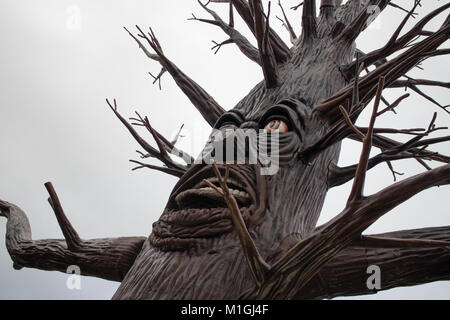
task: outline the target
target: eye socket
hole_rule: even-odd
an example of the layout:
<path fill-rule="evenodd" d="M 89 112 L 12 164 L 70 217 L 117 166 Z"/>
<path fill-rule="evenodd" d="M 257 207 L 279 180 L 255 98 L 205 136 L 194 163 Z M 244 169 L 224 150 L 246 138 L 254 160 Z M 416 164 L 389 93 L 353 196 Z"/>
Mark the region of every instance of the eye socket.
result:
<path fill-rule="evenodd" d="M 289 128 L 287 124 L 283 120 L 279 119 L 272 119 L 268 121 L 265 126 L 264 129 L 265 132 L 272 132 L 276 131 L 284 133 L 289 131 Z"/>

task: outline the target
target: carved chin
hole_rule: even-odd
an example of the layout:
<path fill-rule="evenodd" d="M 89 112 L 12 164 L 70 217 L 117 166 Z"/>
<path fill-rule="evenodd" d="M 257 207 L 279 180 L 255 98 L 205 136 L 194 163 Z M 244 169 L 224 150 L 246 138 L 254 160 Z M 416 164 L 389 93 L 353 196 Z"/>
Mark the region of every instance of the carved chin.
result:
<path fill-rule="evenodd" d="M 208 248 L 228 235 L 233 231 L 233 226 L 230 212 L 223 198 L 215 191 L 204 183 L 202 179 L 206 179 L 218 186 L 218 182 L 212 167 L 203 165 L 194 168 L 186 173 L 175 186 L 165 210 L 159 220 L 153 224 L 153 230 L 149 238 L 151 245 L 165 251 L 182 250 L 193 248 Z M 255 166 L 247 165 L 233 165 L 230 169 L 230 174 L 227 184 L 237 201 L 247 226 L 252 225 L 263 210 L 262 205 L 266 202 L 260 197 L 266 193 L 255 191 L 261 188 L 261 177 L 256 173 Z M 222 172 L 223 168 L 219 167 Z"/>

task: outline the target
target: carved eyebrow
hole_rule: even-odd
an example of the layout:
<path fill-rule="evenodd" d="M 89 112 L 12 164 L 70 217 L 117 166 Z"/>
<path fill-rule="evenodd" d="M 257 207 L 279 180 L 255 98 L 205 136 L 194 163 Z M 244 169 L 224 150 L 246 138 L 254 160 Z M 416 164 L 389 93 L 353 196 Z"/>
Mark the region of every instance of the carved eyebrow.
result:
<path fill-rule="evenodd" d="M 217 128 L 221 126 L 222 124 L 227 122 L 227 120 L 230 121 L 234 122 L 237 124 L 238 124 L 242 123 L 244 118 L 242 117 L 240 113 L 239 113 L 235 111 L 231 110 L 222 114 L 217 121 L 214 126 L 214 128 Z"/>
<path fill-rule="evenodd" d="M 245 118 L 242 112 L 238 110 L 233 109 L 226 112 L 231 113 L 233 113 L 237 115 L 243 122 Z"/>
<path fill-rule="evenodd" d="M 305 128 L 305 122 L 304 115 L 301 113 L 300 113 L 298 109 L 299 103 L 305 104 L 305 100 L 301 98 L 299 99 L 290 98 L 282 100 L 281 101 L 275 104 L 275 106 L 280 105 L 286 106 L 287 107 L 293 110 L 296 114 L 303 128 Z"/>

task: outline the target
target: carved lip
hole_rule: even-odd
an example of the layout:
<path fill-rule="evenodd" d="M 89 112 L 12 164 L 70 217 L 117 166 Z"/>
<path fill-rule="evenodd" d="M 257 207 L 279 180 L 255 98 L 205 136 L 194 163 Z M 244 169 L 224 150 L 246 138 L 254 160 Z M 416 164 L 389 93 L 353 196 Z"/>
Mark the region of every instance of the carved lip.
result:
<path fill-rule="evenodd" d="M 183 181 L 181 179 L 175 187 L 169 199 L 167 208 L 180 210 L 188 208 L 214 208 L 221 207 L 226 208 L 227 206 L 222 196 L 206 184 L 203 180 L 207 180 L 219 187 L 218 180 L 211 165 L 207 165 L 197 170 L 194 169 L 194 173 L 190 173 L 188 178 Z M 242 166 L 236 165 L 236 168 L 230 165 L 229 174 L 227 185 L 233 195 L 236 199 L 239 205 L 243 207 L 248 207 L 252 204 L 256 203 L 255 181 L 253 176 L 248 169 L 244 170 Z M 226 167 L 218 166 L 220 172 L 223 176 Z"/>
<path fill-rule="evenodd" d="M 179 181 L 174 188 L 162 216 L 153 225 L 152 233 L 149 238 L 151 245 L 164 251 L 181 250 L 196 247 L 209 247 L 217 239 L 229 234 L 233 229 L 230 211 L 222 196 L 208 186 L 203 180 L 206 179 L 218 186 L 218 180 L 211 165 L 197 165 L 190 169 Z M 264 180 L 257 173 L 257 167 L 250 165 L 236 165 L 229 165 L 229 176 L 227 184 L 237 201 L 243 218 L 246 224 L 260 217 L 264 210 L 266 198 L 265 193 Z M 225 166 L 217 166 L 222 175 L 225 173 Z"/>

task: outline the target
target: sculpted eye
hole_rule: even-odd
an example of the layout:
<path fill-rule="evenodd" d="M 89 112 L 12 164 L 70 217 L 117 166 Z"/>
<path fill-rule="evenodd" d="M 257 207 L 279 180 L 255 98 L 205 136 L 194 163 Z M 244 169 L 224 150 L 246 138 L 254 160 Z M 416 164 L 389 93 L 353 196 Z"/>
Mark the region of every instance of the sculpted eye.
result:
<path fill-rule="evenodd" d="M 265 133 L 266 132 L 270 132 L 277 131 L 284 133 L 289 131 L 289 128 L 287 124 L 282 120 L 277 119 L 273 119 L 269 121 L 264 128 Z"/>

